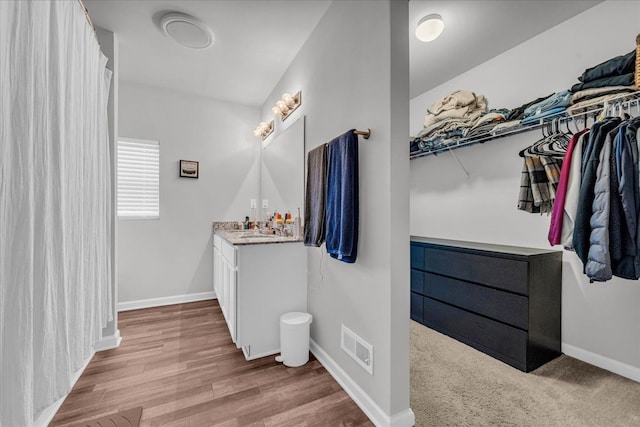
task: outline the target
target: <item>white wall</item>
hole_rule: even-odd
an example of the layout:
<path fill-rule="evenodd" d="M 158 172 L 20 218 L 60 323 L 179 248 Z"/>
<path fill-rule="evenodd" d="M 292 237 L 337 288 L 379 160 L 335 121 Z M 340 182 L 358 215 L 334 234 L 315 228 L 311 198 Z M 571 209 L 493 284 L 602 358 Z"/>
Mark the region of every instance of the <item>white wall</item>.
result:
<path fill-rule="evenodd" d="M 404 1 L 335 1 L 330 7 L 263 106 L 262 120 L 271 119 L 270 109 L 284 92 L 302 91 L 302 106 L 293 115 L 305 115 L 306 152 L 352 128 L 371 129 L 371 140 L 359 139 L 360 192 L 360 219 L 358 256 L 356 264 L 346 264 L 330 258 L 323 248 L 308 248 L 308 308 L 314 319 L 311 328 L 312 339 L 381 410 L 387 418 L 391 415 L 409 416 L 409 325 L 408 146 L 393 142 L 405 140 L 408 129 L 408 3 Z M 374 375 L 370 375 L 340 349 L 340 324 L 344 324 L 374 346 Z M 288 126 L 293 117 L 283 123 L 276 119 L 276 133 Z"/>
<path fill-rule="evenodd" d="M 456 155 L 472 175 L 469 180 L 450 153 L 411 160 L 411 234 L 416 235 L 544 248 L 550 247 L 546 239 L 550 216 L 528 214 L 516 209 L 522 163 L 517 152 L 538 139 L 540 132 L 536 131 L 457 150 Z M 640 1 L 606 1 L 420 96 L 411 100 L 411 130 L 414 135 L 421 127 L 427 107 L 440 97 L 456 89 L 468 89 L 487 96 L 491 108 L 516 107 L 530 100 L 570 87 L 585 68 L 634 49 L 640 14 Z M 602 284 L 590 284 L 582 272 L 582 265 L 574 253 L 565 251 L 563 267 L 562 328 L 563 351 L 569 354 L 640 381 L 640 286 L 638 282 L 618 279 Z"/>
<path fill-rule="evenodd" d="M 160 220 L 119 220 L 118 250 L 119 288 L 119 302 L 177 296 L 212 291 L 212 221 L 243 220 L 250 210 L 249 200 L 258 196 L 260 141 L 251 134 L 259 118 L 259 108 L 238 105 L 157 88 L 120 82 L 119 136 L 160 141 Z M 198 180 L 178 177 L 178 163 L 180 159 L 200 161 L 200 176 Z"/>

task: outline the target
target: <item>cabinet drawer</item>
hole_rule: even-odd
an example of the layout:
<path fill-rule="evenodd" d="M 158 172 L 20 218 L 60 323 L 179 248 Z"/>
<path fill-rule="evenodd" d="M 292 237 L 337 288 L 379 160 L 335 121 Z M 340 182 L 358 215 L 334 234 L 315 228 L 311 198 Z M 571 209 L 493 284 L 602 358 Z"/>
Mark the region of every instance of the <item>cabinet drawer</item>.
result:
<path fill-rule="evenodd" d="M 411 268 L 416 269 L 424 270 L 424 247 L 420 245 L 414 244 L 410 244 L 410 264 Z"/>
<path fill-rule="evenodd" d="M 422 295 L 411 292 L 410 309 L 410 315 L 411 319 L 419 323 L 423 323 L 423 297 Z"/>
<path fill-rule="evenodd" d="M 517 327 L 524 330 L 528 329 L 528 298 L 523 296 L 510 293 L 459 280 L 424 272 L 423 274 L 424 280 L 424 295 L 438 300 Z M 413 275 L 412 271 L 412 291 L 413 289 Z"/>
<path fill-rule="evenodd" d="M 222 255 L 231 265 L 234 269 L 236 266 L 236 250 L 234 246 L 230 244 L 225 241 L 222 241 L 221 249 L 221 253 Z"/>
<path fill-rule="evenodd" d="M 410 287 L 412 292 L 416 292 L 424 295 L 424 277 L 425 273 L 419 270 L 411 269 L 411 273 L 410 280 L 411 280 Z"/>
<path fill-rule="evenodd" d="M 528 267 L 527 262 L 516 260 L 462 252 L 432 248 L 424 248 L 424 260 L 425 270 L 431 272 L 510 291 L 528 296 L 527 281 Z"/>
<path fill-rule="evenodd" d="M 524 370 L 526 365 L 527 333 L 523 331 L 483 317 L 425 297 L 423 301 L 424 317 L 424 324 L 434 329 L 453 337 L 517 368 Z"/>

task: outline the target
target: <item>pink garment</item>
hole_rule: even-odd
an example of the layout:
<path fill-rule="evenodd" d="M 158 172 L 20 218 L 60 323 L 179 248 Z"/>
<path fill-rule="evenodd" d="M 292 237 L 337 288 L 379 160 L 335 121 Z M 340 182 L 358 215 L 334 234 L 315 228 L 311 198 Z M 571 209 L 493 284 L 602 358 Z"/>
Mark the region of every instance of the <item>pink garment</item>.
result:
<path fill-rule="evenodd" d="M 553 246 L 561 243 L 562 239 L 562 234 L 564 211 L 565 199 L 567 190 L 567 186 L 571 165 L 572 156 L 574 148 L 580 136 L 584 133 L 588 131 L 588 129 L 584 129 L 578 133 L 573 135 L 569 143 L 569 145 L 563 161 L 559 183 L 556 191 L 556 195 L 551 216 L 550 226 L 548 236 L 549 243 Z"/>

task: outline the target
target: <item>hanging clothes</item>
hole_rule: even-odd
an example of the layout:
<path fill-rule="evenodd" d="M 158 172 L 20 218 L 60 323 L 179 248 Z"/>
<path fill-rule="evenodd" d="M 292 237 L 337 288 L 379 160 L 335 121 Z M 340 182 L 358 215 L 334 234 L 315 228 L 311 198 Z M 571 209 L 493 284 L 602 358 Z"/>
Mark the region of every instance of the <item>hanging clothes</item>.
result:
<path fill-rule="evenodd" d="M 595 197 L 595 185 L 597 177 L 597 170 L 600 160 L 600 154 L 604 145 L 607 133 L 617 127 L 620 123 L 621 119 L 617 117 L 608 117 L 594 124 L 591 130 L 589 139 L 585 148 L 582 163 L 582 176 L 575 224 L 573 236 L 573 245 L 578 256 L 586 267 L 588 261 L 591 232 L 590 222 L 592 214 L 592 208 Z"/>
<path fill-rule="evenodd" d="M 566 191 L 564 202 L 564 207 L 561 237 L 561 244 L 568 250 L 574 250 L 573 243 L 573 237 L 574 227 L 578 208 L 582 171 L 582 161 L 583 149 L 589 138 L 589 130 L 587 130 L 579 136 L 570 160 L 570 168 L 568 173 Z"/>
<path fill-rule="evenodd" d="M 571 137 L 565 158 L 564 159 L 557 191 L 551 217 L 551 221 L 548 238 L 551 245 L 555 245 L 561 243 L 562 239 L 562 234 L 564 215 L 565 202 L 568 189 L 569 179 L 571 169 L 573 162 L 573 153 L 581 136 L 589 130 L 585 129 Z M 579 168 L 580 164 L 573 166 Z"/>

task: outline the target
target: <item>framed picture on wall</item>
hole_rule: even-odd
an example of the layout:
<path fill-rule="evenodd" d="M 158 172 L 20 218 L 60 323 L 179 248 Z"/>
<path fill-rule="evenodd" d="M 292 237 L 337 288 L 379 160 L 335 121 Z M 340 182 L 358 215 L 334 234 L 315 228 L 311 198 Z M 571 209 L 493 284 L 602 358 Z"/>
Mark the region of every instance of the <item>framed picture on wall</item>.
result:
<path fill-rule="evenodd" d="M 199 162 L 195 161 L 185 160 L 180 160 L 179 165 L 179 177 L 196 178 L 196 180 L 199 176 Z"/>

